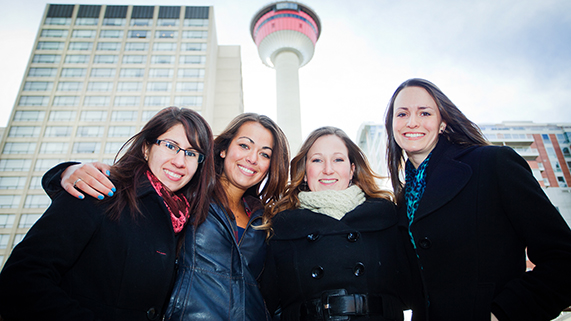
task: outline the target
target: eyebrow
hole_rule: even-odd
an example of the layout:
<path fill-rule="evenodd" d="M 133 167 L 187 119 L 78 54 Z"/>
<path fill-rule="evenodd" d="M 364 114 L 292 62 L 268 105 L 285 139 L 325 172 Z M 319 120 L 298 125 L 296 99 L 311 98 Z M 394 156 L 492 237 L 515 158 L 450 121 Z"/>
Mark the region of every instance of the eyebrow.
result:
<path fill-rule="evenodd" d="M 240 136 L 242 137 L 238 137 L 237 140 L 242 139 L 246 139 L 252 143 L 252 144 L 256 144 L 252 139 L 246 136 Z M 274 150 L 272 148 L 268 146 L 264 146 L 264 147 L 261 148 L 264 149 L 268 149 L 272 151 Z"/>

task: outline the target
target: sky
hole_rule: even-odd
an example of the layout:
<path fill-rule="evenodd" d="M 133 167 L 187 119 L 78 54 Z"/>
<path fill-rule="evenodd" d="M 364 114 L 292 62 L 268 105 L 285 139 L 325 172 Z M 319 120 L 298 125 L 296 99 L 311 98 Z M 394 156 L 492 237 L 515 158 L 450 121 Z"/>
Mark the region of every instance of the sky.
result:
<path fill-rule="evenodd" d="M 314 10 L 321 20 L 322 30 L 312 60 L 299 70 L 303 138 L 318 127 L 329 125 L 343 128 L 351 138 L 356 138 L 359 127 L 365 122 L 382 123 L 387 104 L 394 90 L 406 79 L 418 77 L 432 81 L 475 123 L 498 123 L 504 121 L 532 121 L 536 123 L 571 123 L 571 0 L 493 0 L 471 1 L 445 0 L 418 1 L 370 0 L 349 1 L 331 0 L 308 0 L 303 3 Z M 262 64 L 249 32 L 250 21 L 255 13 L 271 1 L 245 0 L 156 1 L 139 0 L 135 3 L 112 0 L 101 1 L 97 0 L 59 0 L 51 3 L 146 5 L 213 5 L 219 45 L 239 45 L 241 49 L 245 111 L 265 114 L 276 119 L 275 71 Z M 0 126 L 6 126 L 12 110 L 47 2 L 35 0 L 10 1 L 2 0 L 4 10 L 0 11 Z"/>

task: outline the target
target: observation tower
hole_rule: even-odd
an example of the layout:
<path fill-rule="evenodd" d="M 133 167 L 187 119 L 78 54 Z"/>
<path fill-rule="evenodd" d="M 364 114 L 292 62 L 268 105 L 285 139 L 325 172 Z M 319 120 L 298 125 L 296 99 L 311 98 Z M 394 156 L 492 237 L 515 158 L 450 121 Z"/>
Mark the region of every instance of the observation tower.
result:
<path fill-rule="evenodd" d="M 291 152 L 295 155 L 302 143 L 301 132 L 300 100 L 299 87 L 299 78 L 298 69 L 310 61 L 313 56 L 315 45 L 320 35 L 321 27 L 319 18 L 314 11 L 306 6 L 296 2 L 286 1 L 281 1 L 265 6 L 255 14 L 251 22 L 250 31 L 252 37 L 258 48 L 259 56 L 264 64 L 276 70 L 277 102 L 277 122 L 286 134 L 290 144 Z"/>

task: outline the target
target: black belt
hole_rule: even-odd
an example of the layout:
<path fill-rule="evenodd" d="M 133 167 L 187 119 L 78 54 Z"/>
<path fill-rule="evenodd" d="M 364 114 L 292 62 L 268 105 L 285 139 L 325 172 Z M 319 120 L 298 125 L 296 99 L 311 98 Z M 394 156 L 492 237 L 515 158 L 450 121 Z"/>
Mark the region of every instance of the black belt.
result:
<path fill-rule="evenodd" d="M 383 306 L 381 297 L 367 294 L 348 294 L 346 290 L 342 289 L 324 292 L 319 298 L 308 301 L 301 305 L 301 320 L 333 320 L 338 321 L 351 320 L 351 316 L 356 316 L 379 315 L 383 314 Z"/>

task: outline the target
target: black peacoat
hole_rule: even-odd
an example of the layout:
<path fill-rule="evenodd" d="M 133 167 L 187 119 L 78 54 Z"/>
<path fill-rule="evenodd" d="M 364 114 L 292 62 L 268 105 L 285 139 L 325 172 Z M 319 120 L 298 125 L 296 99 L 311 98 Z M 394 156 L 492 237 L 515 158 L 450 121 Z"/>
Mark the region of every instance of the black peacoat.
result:
<path fill-rule="evenodd" d="M 281 306 L 281 320 L 300 320 L 300 310 L 303 303 L 321 296 L 324 291 L 343 289 L 350 294 L 365 294 L 382 296 L 385 318 L 380 316 L 351 318 L 351 320 L 402 320 L 403 305 L 400 291 L 406 291 L 408 279 L 403 269 L 406 266 L 403 245 L 398 235 L 396 209 L 392 202 L 381 199 L 369 199 L 339 220 L 304 209 L 289 210 L 279 213 L 273 218 L 272 225 L 274 233 L 269 243 L 265 269 L 262 276 L 261 289 L 271 313 Z"/>
<path fill-rule="evenodd" d="M 170 215 L 163 202 L 145 177 L 137 195 L 143 216 L 132 219 L 128 209 L 124 210 L 119 221 L 110 220 L 106 212 L 107 203 L 89 197 L 79 200 L 64 192 L 58 194 L 44 214 L 33 226 L 22 241 L 16 246 L 0 274 L 0 314 L 6 321 L 17 320 L 107 320 L 159 320 L 174 279 L 177 241 L 173 229 Z"/>
<path fill-rule="evenodd" d="M 490 312 L 494 313 L 500 320 L 550 320 L 556 317 L 562 309 L 571 304 L 571 231 L 556 209 L 550 202 L 532 174 L 526 161 L 510 148 L 493 146 L 462 148 L 441 138 L 434 150 L 426 170 L 426 188 L 415 215 L 411 228 L 418 249 L 413 250 L 408 233 L 408 222 L 405 205 L 399 209 L 399 227 L 407 239 L 407 247 L 410 257 L 417 260 L 419 287 L 423 287 L 424 295 L 414 314 L 414 320 L 490 320 Z M 532 271 L 526 272 L 526 247 L 529 258 L 536 266 Z"/>

